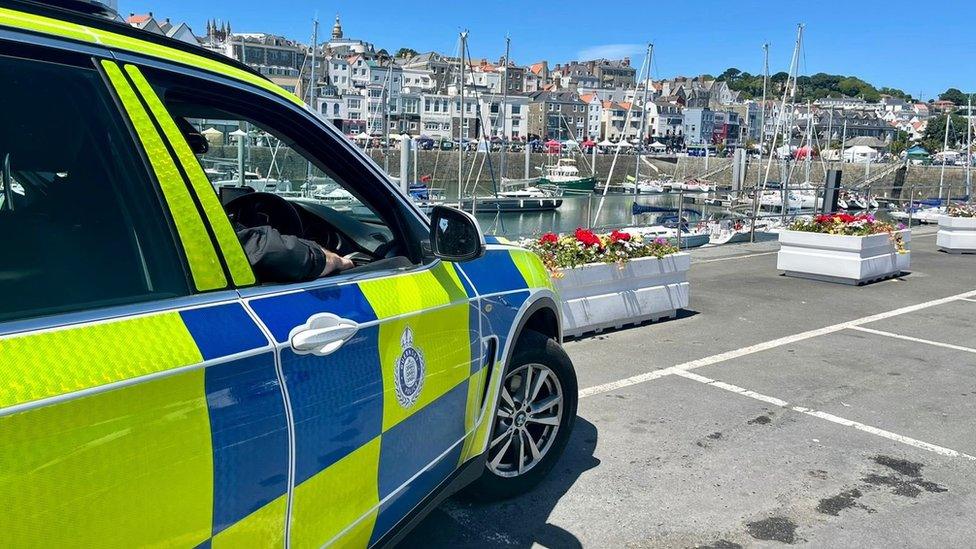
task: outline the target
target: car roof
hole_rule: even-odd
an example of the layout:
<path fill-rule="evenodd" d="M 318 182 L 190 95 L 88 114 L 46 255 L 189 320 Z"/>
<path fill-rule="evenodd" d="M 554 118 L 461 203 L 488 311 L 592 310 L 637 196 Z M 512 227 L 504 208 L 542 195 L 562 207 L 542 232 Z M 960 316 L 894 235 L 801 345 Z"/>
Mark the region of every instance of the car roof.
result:
<path fill-rule="evenodd" d="M 189 66 L 254 84 L 298 104 L 304 104 L 295 95 L 274 84 L 263 75 L 248 66 L 222 54 L 172 38 L 133 27 L 110 16 L 113 12 L 100 4 L 93 4 L 76 0 L 55 0 L 43 3 L 32 0 L 4 0 L 0 6 L 0 27 L 7 26 L 24 31 L 78 41 L 98 44 L 113 49 L 145 56 L 146 55 Z"/>

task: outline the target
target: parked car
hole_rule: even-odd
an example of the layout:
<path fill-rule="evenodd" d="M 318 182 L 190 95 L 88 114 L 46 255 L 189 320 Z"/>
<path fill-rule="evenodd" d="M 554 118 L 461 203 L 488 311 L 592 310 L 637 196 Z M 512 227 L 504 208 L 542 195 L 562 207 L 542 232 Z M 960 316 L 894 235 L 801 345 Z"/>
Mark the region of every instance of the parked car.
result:
<path fill-rule="evenodd" d="M 553 468 L 574 426 L 577 388 L 573 365 L 561 347 L 560 313 L 550 279 L 536 255 L 483 234 L 472 215 L 438 206 L 428 219 L 361 151 L 284 89 L 225 56 L 125 25 L 100 4 L 70 0 L 8 1 L 0 8 L 0 72 L 4 80 L 0 116 L 2 259 L 0 266 L 0 487 L 3 547 L 261 546 L 373 546 L 393 543 L 445 497 L 461 489 L 481 499 L 506 498 L 529 490 Z M 248 189 L 219 199 L 197 156 L 209 146 L 200 129 L 212 120 L 250 124 L 280 141 L 279 158 L 304 159 L 318 198 L 290 197 Z M 352 259 L 356 268 L 309 282 L 274 284 L 257 276 L 234 230 L 258 225 L 303 238 Z"/>

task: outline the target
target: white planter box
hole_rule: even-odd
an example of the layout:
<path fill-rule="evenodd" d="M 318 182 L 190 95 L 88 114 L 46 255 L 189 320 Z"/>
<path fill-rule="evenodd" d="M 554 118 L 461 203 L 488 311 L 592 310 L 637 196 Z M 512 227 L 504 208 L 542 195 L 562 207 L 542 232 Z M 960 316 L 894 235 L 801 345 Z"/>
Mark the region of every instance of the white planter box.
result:
<path fill-rule="evenodd" d="M 937 234 L 937 244 L 940 249 L 950 253 L 976 253 L 976 218 L 951 217 L 944 215 L 939 217 L 939 230 Z"/>
<path fill-rule="evenodd" d="M 664 318 L 674 318 L 677 310 L 689 306 L 689 284 L 687 280 L 687 273 L 690 267 L 690 254 L 678 253 L 660 258 L 644 258 L 628 261 L 621 267 L 616 264 L 591 264 L 563 271 L 564 277 L 553 280 L 562 300 L 563 329 L 566 336 L 576 336 L 590 332 Z"/>
<path fill-rule="evenodd" d="M 887 233 L 867 236 L 847 236 L 785 230 L 779 233 L 780 249 L 777 260 L 777 268 L 790 276 L 858 285 L 868 282 L 896 276 L 911 265 L 909 249 L 911 234 L 908 230 L 899 231 L 905 246 L 905 253 L 898 253 L 895 244 Z"/>

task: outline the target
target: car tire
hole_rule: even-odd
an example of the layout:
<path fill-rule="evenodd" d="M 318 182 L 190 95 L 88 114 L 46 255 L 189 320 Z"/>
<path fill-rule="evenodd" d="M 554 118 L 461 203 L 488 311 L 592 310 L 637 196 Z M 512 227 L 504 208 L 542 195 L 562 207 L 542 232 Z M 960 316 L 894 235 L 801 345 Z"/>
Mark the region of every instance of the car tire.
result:
<path fill-rule="evenodd" d="M 522 335 L 505 372 L 486 453 L 486 467 L 482 475 L 464 490 L 463 495 L 471 499 L 482 501 L 492 501 L 510 498 L 531 490 L 550 472 L 564 450 L 574 425 L 577 410 L 578 388 L 574 367 L 569 357 L 556 340 L 534 331 L 526 331 Z M 558 420 L 554 420 L 556 405 L 552 405 L 553 400 L 558 402 Z M 520 461 L 525 467 L 524 471 L 517 470 Z M 527 388 L 523 381 L 528 379 L 531 385 Z M 531 388 L 537 394 L 529 395 Z"/>

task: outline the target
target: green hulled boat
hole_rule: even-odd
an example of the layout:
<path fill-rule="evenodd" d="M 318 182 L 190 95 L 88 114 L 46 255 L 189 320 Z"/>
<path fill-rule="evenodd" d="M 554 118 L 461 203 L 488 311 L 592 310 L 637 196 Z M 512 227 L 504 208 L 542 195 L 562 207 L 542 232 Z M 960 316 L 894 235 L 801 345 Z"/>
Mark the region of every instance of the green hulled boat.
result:
<path fill-rule="evenodd" d="M 594 177 L 581 177 L 574 158 L 562 158 L 554 165 L 550 165 L 545 168 L 545 175 L 538 180 L 538 185 L 543 186 L 551 186 L 560 188 L 567 191 L 577 192 L 593 192 L 597 179 Z"/>

